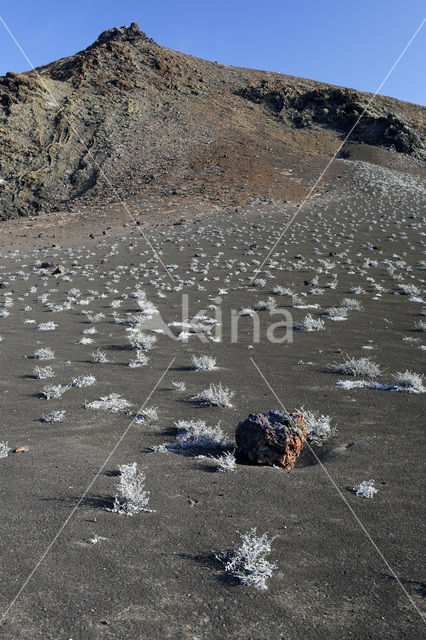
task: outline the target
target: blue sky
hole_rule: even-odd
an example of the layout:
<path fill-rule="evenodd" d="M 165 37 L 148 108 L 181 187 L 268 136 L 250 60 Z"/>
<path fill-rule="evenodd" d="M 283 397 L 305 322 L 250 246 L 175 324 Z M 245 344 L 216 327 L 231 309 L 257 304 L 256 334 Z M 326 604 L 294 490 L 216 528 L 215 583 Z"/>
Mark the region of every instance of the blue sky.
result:
<path fill-rule="evenodd" d="M 141 29 L 161 44 L 194 55 L 227 64 L 270 70 L 374 92 L 426 14 L 424 0 L 375 0 L 351 2 L 347 0 L 262 0 L 150 0 L 67 0 L 15 0 L 15 3 L 3 3 L 0 14 L 35 66 L 75 53 L 92 43 L 103 30 L 137 21 Z M 383 88 L 381 93 L 421 104 L 426 104 L 426 22 L 421 31 Z M 30 67 L 0 22 L 0 76 L 9 70 L 22 71 Z"/>

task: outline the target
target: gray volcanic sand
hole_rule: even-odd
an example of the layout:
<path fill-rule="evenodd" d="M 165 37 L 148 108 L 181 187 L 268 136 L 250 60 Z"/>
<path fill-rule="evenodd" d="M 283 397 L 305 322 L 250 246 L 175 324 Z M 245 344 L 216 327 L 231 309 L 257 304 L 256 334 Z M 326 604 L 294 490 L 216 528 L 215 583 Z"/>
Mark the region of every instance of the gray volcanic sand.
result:
<path fill-rule="evenodd" d="M 149 231 L 149 238 L 175 280 L 166 274 L 136 228 L 123 236 L 76 242 L 74 248 L 3 250 L 0 260 L 1 301 L 0 342 L 1 440 L 29 450 L 0 459 L 2 483 L 2 612 L 6 610 L 36 565 L 43 559 L 2 622 L 3 639 L 83 639 L 332 638 L 420 638 L 423 626 L 419 613 L 425 588 L 421 572 L 422 437 L 424 394 L 399 391 L 338 388 L 339 380 L 364 380 L 330 372 L 329 365 L 347 357 L 374 357 L 383 370 L 376 382 L 391 383 L 395 371 L 423 373 L 425 340 L 414 324 L 423 318 L 420 292 L 405 295 L 400 285 L 424 286 L 424 190 L 419 177 L 361 162 L 339 160 L 330 192 L 308 202 L 261 270 L 256 287 L 250 282 L 298 205 L 263 203 L 234 214 L 217 212 L 198 220 Z M 312 453 L 306 448 L 293 471 L 238 464 L 236 472 L 217 473 L 209 451 L 194 451 L 194 455 L 152 451 L 151 447 L 175 441 L 177 419 L 201 419 L 233 436 L 236 425 L 250 413 L 281 408 L 249 358 L 254 360 L 288 411 L 302 407 L 330 416 L 337 432 Z M 181 294 L 188 294 L 190 317 L 203 308 L 210 319 L 222 314 L 222 340 L 204 343 L 193 332 L 186 343 L 159 332 L 147 366 L 128 367 L 136 352 L 128 349 L 126 314 L 142 315 L 132 293 L 141 288 L 166 324 L 181 321 Z M 240 535 L 254 527 L 275 537 L 270 558 L 278 567 L 264 592 L 242 585 L 215 559 L 212 550 L 231 550 Z M 231 309 L 254 308 L 270 297 L 300 323 L 308 313 L 325 321 L 320 331 L 294 331 L 292 343 L 272 344 L 265 335 L 269 326 L 283 318 L 261 310 L 260 343 L 254 342 L 251 317 L 241 317 L 237 343 L 231 343 Z M 134 462 L 145 469 L 152 511 L 128 517 L 107 511 L 116 492 L 118 465 Z M 199 406 L 189 399 L 212 382 L 220 382 L 235 391 L 232 408 Z M 132 404 L 131 414 L 86 409 L 83 403 L 117 392 Z M 80 375 L 95 375 L 96 385 L 70 389 L 57 399 L 46 400 L 39 395 L 46 384 L 67 384 Z M 120 438 L 174 357 L 173 363 L 146 405 L 158 408 L 158 420 L 134 425 Z M 346 321 L 334 321 L 321 315 L 348 296 L 361 302 L 363 311 L 349 310 Z M 218 368 L 214 372 L 191 370 L 191 354 L 215 356 Z M 373 478 L 378 492 L 371 500 L 354 496 L 353 486 Z M 35 365 L 52 365 L 55 377 L 43 381 L 32 376 Z M 29 358 L 39 347 L 52 347 L 56 359 L 42 362 Z M 39 419 L 54 409 L 67 411 L 62 423 L 43 423 Z M 109 363 L 92 363 L 90 354 L 100 347 L 107 355 Z M 272 291 L 278 285 L 300 295 L 298 300 Z M 48 321 L 58 324 L 54 331 L 40 331 L 36 326 Z M 184 381 L 187 391 L 175 391 L 171 381 Z M 56 264 L 64 267 L 66 275 L 51 275 Z M 94 323 L 83 313 L 105 314 Z M 92 337 L 94 344 L 77 344 L 82 337 Z M 38 267 L 44 260 L 54 265 L 46 270 Z M 91 545 L 93 534 L 106 539 Z M 98 330 L 91 335 L 81 333 L 92 326 Z M 348 293 L 359 286 L 365 293 Z M 210 337 L 219 329 L 211 323 Z"/>

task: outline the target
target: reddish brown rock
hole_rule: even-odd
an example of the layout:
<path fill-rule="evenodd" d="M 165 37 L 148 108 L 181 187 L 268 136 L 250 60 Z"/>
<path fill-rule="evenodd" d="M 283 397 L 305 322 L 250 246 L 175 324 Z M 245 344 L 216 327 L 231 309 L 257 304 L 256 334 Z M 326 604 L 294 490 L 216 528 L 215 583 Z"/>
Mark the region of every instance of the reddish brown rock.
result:
<path fill-rule="evenodd" d="M 288 414 L 283 411 L 273 410 L 266 414 L 250 414 L 246 420 L 239 423 L 235 434 L 238 458 L 247 460 L 252 463 L 273 466 L 277 466 L 287 469 L 293 468 L 307 440 L 307 432 L 303 415 L 299 413 Z"/>

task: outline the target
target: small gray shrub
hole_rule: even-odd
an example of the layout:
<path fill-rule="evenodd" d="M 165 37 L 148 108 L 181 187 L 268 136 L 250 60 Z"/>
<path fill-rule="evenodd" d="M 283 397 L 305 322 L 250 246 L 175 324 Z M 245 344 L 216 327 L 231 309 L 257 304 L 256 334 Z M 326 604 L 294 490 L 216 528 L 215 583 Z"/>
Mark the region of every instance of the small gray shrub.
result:
<path fill-rule="evenodd" d="M 330 366 L 330 370 L 336 373 L 340 373 L 353 376 L 364 376 L 370 379 L 375 378 L 381 374 L 380 366 L 370 357 L 366 357 L 356 358 L 352 357 L 339 364 L 335 363 Z"/>
<path fill-rule="evenodd" d="M 266 557 L 271 551 L 271 546 L 274 538 L 269 539 L 267 532 L 261 536 L 257 536 L 255 527 L 247 533 L 241 535 L 241 541 L 234 546 L 234 550 L 230 552 L 223 551 L 218 553 L 213 552 L 216 558 L 222 562 L 226 571 L 238 578 L 241 584 L 254 587 L 260 590 L 267 590 L 266 580 L 272 576 L 277 566 L 269 562 Z"/>
<path fill-rule="evenodd" d="M 209 387 L 203 390 L 191 398 L 194 401 L 196 401 L 213 406 L 226 407 L 232 407 L 231 400 L 235 394 L 235 392 L 225 386 L 224 388 L 220 382 L 217 384 L 211 383 Z"/>
<path fill-rule="evenodd" d="M 109 511 L 128 516 L 132 516 L 141 511 L 148 512 L 152 512 L 152 509 L 147 509 L 147 505 L 149 501 L 149 492 L 145 490 L 145 475 L 144 470 L 138 470 L 137 463 L 132 463 L 119 466 L 120 476 L 119 482 L 116 486 L 117 492 L 112 509 L 106 509 Z"/>
<path fill-rule="evenodd" d="M 11 447 L 9 447 L 8 442 L 0 442 L 0 459 L 8 457 L 8 454 L 10 450 L 11 452 Z"/>

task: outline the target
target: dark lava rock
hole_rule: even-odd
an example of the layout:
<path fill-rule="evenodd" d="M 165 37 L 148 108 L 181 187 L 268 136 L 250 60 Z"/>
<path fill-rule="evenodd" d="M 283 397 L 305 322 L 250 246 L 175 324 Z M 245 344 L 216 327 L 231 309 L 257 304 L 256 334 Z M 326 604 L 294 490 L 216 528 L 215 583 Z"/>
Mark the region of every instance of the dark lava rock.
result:
<path fill-rule="evenodd" d="M 252 463 L 273 466 L 277 466 L 287 469 L 293 468 L 307 439 L 307 432 L 303 415 L 299 413 L 288 414 L 279 410 L 272 410 L 267 414 L 250 414 L 246 420 L 239 423 L 235 435 L 237 448 L 236 453 L 238 458 L 247 460 Z"/>
<path fill-rule="evenodd" d="M 65 273 L 65 271 L 63 267 L 59 266 L 53 271 L 52 275 L 64 275 Z"/>

